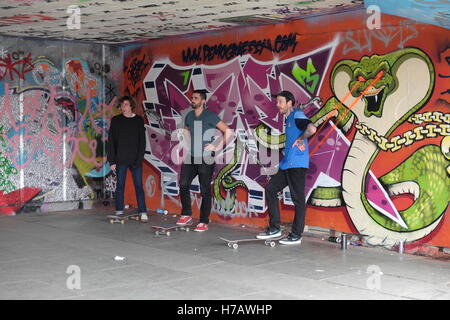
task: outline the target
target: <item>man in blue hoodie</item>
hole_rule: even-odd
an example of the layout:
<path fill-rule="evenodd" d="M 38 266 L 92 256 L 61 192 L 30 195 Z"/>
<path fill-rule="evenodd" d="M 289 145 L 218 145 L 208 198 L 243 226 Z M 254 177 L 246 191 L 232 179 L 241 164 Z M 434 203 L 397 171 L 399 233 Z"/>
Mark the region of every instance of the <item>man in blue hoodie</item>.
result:
<path fill-rule="evenodd" d="M 257 235 L 258 239 L 267 239 L 277 237 L 281 235 L 280 224 L 280 211 L 278 201 L 278 193 L 283 190 L 286 186 L 289 186 L 291 197 L 295 207 L 295 213 L 291 233 L 284 239 L 280 240 L 281 244 L 300 244 L 305 222 L 305 196 L 304 192 L 306 171 L 309 166 L 309 161 L 308 138 L 312 136 L 317 130 L 314 125 L 301 110 L 294 107 L 295 103 L 295 99 L 292 93 L 288 91 L 283 91 L 276 95 L 277 103 L 276 105 L 280 113 L 285 116 L 285 132 L 286 136 L 285 153 L 283 158 L 279 165 L 279 170 L 271 179 L 265 190 L 269 213 L 269 226 L 266 231 Z"/>

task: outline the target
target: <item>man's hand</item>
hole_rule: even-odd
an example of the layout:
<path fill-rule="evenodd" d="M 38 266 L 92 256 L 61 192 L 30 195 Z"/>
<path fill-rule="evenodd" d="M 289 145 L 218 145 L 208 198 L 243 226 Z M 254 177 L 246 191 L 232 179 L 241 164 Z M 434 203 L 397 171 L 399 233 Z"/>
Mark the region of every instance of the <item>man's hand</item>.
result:
<path fill-rule="evenodd" d="M 110 167 L 112 171 L 116 171 L 116 164 L 111 165 Z"/>

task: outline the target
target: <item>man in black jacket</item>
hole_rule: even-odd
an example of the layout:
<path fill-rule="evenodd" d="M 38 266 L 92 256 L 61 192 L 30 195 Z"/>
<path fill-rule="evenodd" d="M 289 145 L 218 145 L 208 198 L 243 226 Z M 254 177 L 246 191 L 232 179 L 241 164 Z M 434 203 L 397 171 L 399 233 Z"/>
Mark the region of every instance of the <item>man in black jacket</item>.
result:
<path fill-rule="evenodd" d="M 141 216 L 141 221 L 147 222 L 148 218 L 142 181 L 142 163 L 144 159 L 146 141 L 145 138 L 145 132 L 144 121 L 142 117 L 134 114 L 134 105 L 132 99 L 127 96 L 123 96 L 119 101 L 122 114 L 112 117 L 109 133 L 107 148 L 107 159 L 110 164 L 112 170 L 117 172 L 116 202 L 115 203 L 117 215 L 123 214 L 124 206 L 124 198 L 125 184 L 127 169 L 131 171 L 135 189 L 139 212 Z"/>

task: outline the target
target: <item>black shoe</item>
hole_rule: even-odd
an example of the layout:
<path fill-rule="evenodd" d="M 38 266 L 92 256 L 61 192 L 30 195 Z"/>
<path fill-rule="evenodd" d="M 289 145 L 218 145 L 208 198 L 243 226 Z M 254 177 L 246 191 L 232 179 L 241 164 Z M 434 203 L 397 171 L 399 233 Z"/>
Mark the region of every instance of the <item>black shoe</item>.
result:
<path fill-rule="evenodd" d="M 290 245 L 291 244 L 301 244 L 302 237 L 296 235 L 292 233 L 290 233 L 287 237 L 279 241 L 280 244 Z"/>
<path fill-rule="evenodd" d="M 279 229 L 271 229 L 270 227 L 266 229 L 266 231 L 261 233 L 256 236 L 259 239 L 268 239 L 281 236 L 281 230 Z"/>

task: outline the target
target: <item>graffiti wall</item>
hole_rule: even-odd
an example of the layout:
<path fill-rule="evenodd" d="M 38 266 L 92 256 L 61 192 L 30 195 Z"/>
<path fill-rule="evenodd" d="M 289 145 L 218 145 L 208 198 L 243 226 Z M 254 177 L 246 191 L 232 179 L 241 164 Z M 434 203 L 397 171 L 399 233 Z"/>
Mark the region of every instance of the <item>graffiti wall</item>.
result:
<path fill-rule="evenodd" d="M 0 215 L 11 215 L 28 211 L 66 209 L 78 209 L 82 201 L 105 197 L 108 190 L 107 181 L 111 170 L 106 162 L 105 147 L 110 119 L 115 111 L 114 106 L 119 89 L 122 57 L 119 50 L 114 48 L 71 42 L 0 37 Z"/>
<path fill-rule="evenodd" d="M 342 231 L 366 234 L 369 244 L 393 246 L 401 239 L 411 244 L 450 245 L 450 92 L 448 79 L 450 75 L 450 35 L 448 29 L 413 22 L 406 19 L 387 15 L 381 15 L 381 28 L 371 30 L 366 27 L 367 12 L 361 11 L 311 18 L 294 22 L 150 42 L 146 45 L 126 48 L 123 75 L 125 81 L 123 92 L 134 96 L 141 106 L 147 122 L 147 148 L 144 178 L 147 196 L 147 206 L 154 209 L 162 206 L 176 213 L 180 213 L 179 186 L 180 161 L 179 148 L 179 128 L 183 128 L 183 117 L 190 109 L 190 99 L 193 89 L 206 89 L 208 93 L 207 105 L 235 132 L 235 140 L 219 155 L 211 187 L 214 192 L 212 221 L 266 226 L 268 219 L 264 190 L 269 176 L 273 174 L 284 147 L 284 119 L 278 115 L 273 94 L 285 89 L 293 92 L 302 109 L 318 127 L 318 132 L 309 141 L 311 161 L 306 180 L 307 224 Z M 288 188 L 280 196 L 283 222 L 292 222 L 293 208 Z M 201 200 L 198 181 L 194 180 L 191 190 L 192 206 L 197 217 Z M 128 202 L 135 202 L 132 187 L 127 194 Z"/>

